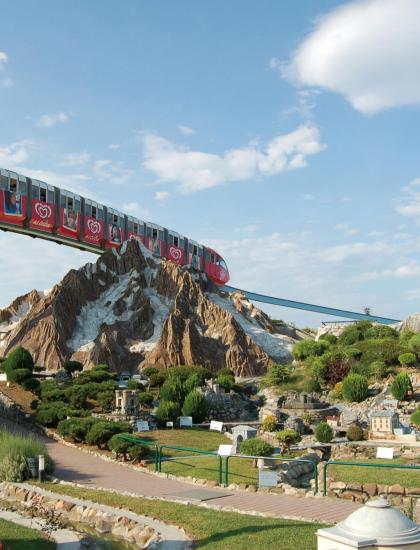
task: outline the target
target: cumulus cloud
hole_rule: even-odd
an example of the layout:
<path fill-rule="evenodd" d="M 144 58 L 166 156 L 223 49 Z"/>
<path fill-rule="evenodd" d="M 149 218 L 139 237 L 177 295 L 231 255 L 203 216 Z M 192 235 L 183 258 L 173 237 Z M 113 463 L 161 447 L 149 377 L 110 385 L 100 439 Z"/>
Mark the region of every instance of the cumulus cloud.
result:
<path fill-rule="evenodd" d="M 229 182 L 245 181 L 258 176 L 269 176 L 304 167 L 307 163 L 307 157 L 321 152 L 325 147 L 320 140 L 320 133 L 317 127 L 311 124 L 304 124 L 287 134 L 277 136 L 269 142 L 264 148 L 260 148 L 256 142 L 252 142 L 240 148 L 228 150 L 221 154 L 207 153 L 199 151 L 192 151 L 184 147 L 177 146 L 168 140 L 156 134 L 147 134 L 143 136 L 145 152 L 143 166 L 148 170 L 153 172 L 160 180 L 175 183 L 182 192 L 189 193 L 217 186 Z"/>
<path fill-rule="evenodd" d="M 7 78 L 1 79 L 0 82 L 0 86 L 4 88 L 10 88 L 14 86 L 14 80 L 8 77 Z"/>
<path fill-rule="evenodd" d="M 4 146 L 0 145 L 0 166 L 5 168 L 14 169 L 18 165 L 28 159 L 28 147 L 31 143 L 27 140 L 23 140 L 9 144 Z"/>
<path fill-rule="evenodd" d="M 189 126 L 185 125 L 178 125 L 178 129 L 182 134 L 187 135 L 194 135 L 196 132 L 197 131 L 193 128 Z"/>
<path fill-rule="evenodd" d="M 149 211 L 138 203 L 138 202 L 133 201 L 122 205 L 121 209 L 125 213 L 134 215 L 144 219 L 148 217 L 149 215 Z"/>
<path fill-rule="evenodd" d="M 402 188 L 402 195 L 401 199 L 397 202 L 396 209 L 399 213 L 405 216 L 412 217 L 416 217 L 420 216 L 420 178 L 415 178 L 417 179 L 412 180 L 408 185 Z"/>
<path fill-rule="evenodd" d="M 166 191 L 157 191 L 155 194 L 155 200 L 159 201 L 163 201 L 167 199 L 170 195 L 170 193 Z"/>
<path fill-rule="evenodd" d="M 81 152 L 79 153 L 71 153 L 63 155 L 62 159 L 60 163 L 61 166 L 78 166 L 85 165 L 90 159 L 91 155 L 86 152 Z"/>
<path fill-rule="evenodd" d="M 8 57 L 6 53 L 1 51 L 0 52 L 0 70 L 2 70 L 3 69 L 5 64 L 8 60 Z"/>
<path fill-rule="evenodd" d="M 373 114 L 388 108 L 420 104 L 420 2 L 416 0 L 362 0 L 348 3 L 335 9 L 317 20 L 313 31 L 296 50 L 290 63 L 281 65 L 282 75 L 301 85 L 325 88 L 343 94 L 357 111 L 367 114 Z M 273 69 L 278 65 L 273 62 Z"/>
<path fill-rule="evenodd" d="M 58 124 L 63 124 L 68 122 L 73 115 L 62 111 L 54 114 L 45 114 L 39 117 L 38 124 L 42 127 L 47 128 L 52 127 Z"/>
<path fill-rule="evenodd" d="M 124 184 L 131 178 L 133 174 L 132 170 L 124 167 L 122 163 L 115 163 L 108 159 L 103 159 L 101 160 L 97 160 L 94 164 L 94 170 L 95 174 L 100 180 L 105 181 L 111 181 L 115 184 Z"/>

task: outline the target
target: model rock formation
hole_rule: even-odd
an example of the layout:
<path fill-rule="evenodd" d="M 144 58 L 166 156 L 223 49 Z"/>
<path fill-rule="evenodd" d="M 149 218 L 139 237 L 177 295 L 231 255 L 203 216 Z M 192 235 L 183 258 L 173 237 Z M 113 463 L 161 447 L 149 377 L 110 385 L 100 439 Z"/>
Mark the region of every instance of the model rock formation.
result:
<path fill-rule="evenodd" d="M 17 346 L 23 346 L 31 352 L 36 363 L 52 371 L 60 369 L 66 359 L 78 359 L 87 368 L 104 362 L 117 371 L 134 371 L 142 367 L 152 365 L 164 368 L 172 365 L 195 364 L 206 366 L 214 370 L 228 366 L 239 376 L 253 376 L 263 374 L 271 362 L 288 362 L 294 339 L 278 333 L 268 317 L 237 292 L 230 296 L 209 285 L 203 274 L 180 268 L 169 261 L 155 259 L 138 241 L 128 241 L 118 250 L 108 250 L 94 263 L 89 263 L 78 270 L 72 270 L 50 291 L 42 293 L 35 291 L 16 299 L 11 305 L 0 311 L 0 354 L 5 356 Z"/>

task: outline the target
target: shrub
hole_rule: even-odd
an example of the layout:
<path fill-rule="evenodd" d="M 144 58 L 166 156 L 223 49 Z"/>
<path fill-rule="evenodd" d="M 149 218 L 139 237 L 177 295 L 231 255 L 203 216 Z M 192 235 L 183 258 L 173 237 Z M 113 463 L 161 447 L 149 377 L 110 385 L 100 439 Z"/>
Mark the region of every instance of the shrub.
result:
<path fill-rule="evenodd" d="M 40 387 L 40 381 L 33 377 L 29 377 L 31 378 L 26 378 L 22 383 L 23 388 L 28 391 L 36 392 L 39 391 Z"/>
<path fill-rule="evenodd" d="M 141 373 L 145 376 L 149 378 L 154 374 L 157 374 L 159 371 L 160 370 L 155 367 L 150 367 L 147 367 L 141 370 Z"/>
<path fill-rule="evenodd" d="M 364 432 L 362 428 L 360 426 L 356 425 L 352 425 L 348 428 L 347 433 L 347 439 L 350 441 L 360 441 L 364 439 Z"/>
<path fill-rule="evenodd" d="M 310 373 L 312 378 L 318 381 L 324 381 L 327 375 L 328 369 L 328 365 L 322 357 L 316 357 L 311 364 Z"/>
<path fill-rule="evenodd" d="M 384 362 L 379 360 L 371 363 L 370 367 L 370 371 L 377 381 L 381 380 L 382 379 L 386 376 L 387 372 L 387 368 Z"/>
<path fill-rule="evenodd" d="M 413 366 L 417 362 L 417 358 L 415 354 L 413 353 L 408 352 L 400 355 L 399 354 L 398 360 L 402 366 L 406 367 Z"/>
<path fill-rule="evenodd" d="M 420 410 L 418 410 L 411 414 L 411 415 L 410 419 L 412 424 L 413 424 L 417 427 L 419 427 L 420 425 Z"/>
<path fill-rule="evenodd" d="M 167 374 L 163 371 L 159 371 L 157 372 L 152 374 L 149 378 L 149 385 L 152 387 L 161 387 L 165 382 L 167 378 Z"/>
<path fill-rule="evenodd" d="M 193 422 L 198 423 L 203 422 L 207 415 L 208 411 L 208 405 L 207 401 L 202 393 L 195 389 L 186 396 L 182 409 L 182 414 L 185 416 L 190 416 L 193 418 Z"/>
<path fill-rule="evenodd" d="M 179 404 L 171 401 L 161 401 L 156 412 L 156 417 L 158 422 L 161 426 L 165 426 L 167 421 L 171 421 L 175 422 L 181 414 L 181 408 Z"/>
<path fill-rule="evenodd" d="M 343 383 L 341 382 L 339 382 L 335 384 L 332 391 L 333 397 L 337 399 L 342 399 L 343 397 Z"/>
<path fill-rule="evenodd" d="M 27 369 L 32 372 L 34 368 L 34 364 L 33 359 L 30 353 L 26 349 L 22 347 L 18 347 L 8 355 L 2 366 L 5 372 L 9 372 L 13 370 L 20 369 Z"/>
<path fill-rule="evenodd" d="M 400 401 L 402 401 L 406 399 L 410 391 L 412 391 L 412 387 L 410 379 L 406 372 L 402 372 L 397 374 L 394 379 L 391 386 L 391 392 L 394 398 Z"/>
<path fill-rule="evenodd" d="M 30 406 L 31 410 L 36 410 L 38 407 L 39 403 L 38 399 L 35 399 L 31 401 Z"/>
<path fill-rule="evenodd" d="M 109 441 L 114 434 L 114 431 L 111 426 L 111 422 L 102 421 L 96 423 L 92 425 L 86 435 L 86 442 L 91 445 L 95 445 L 99 448 L 106 448 Z"/>
<path fill-rule="evenodd" d="M 202 386 L 203 382 L 202 378 L 199 374 L 195 372 L 188 377 L 184 384 L 185 389 L 187 394 L 191 392 L 194 389 Z"/>
<path fill-rule="evenodd" d="M 289 379 L 291 371 L 289 365 L 280 364 L 275 364 L 270 366 L 265 377 L 265 381 L 266 385 L 271 386 L 276 386 L 280 385 L 285 382 Z"/>
<path fill-rule="evenodd" d="M 323 340 L 327 341 L 330 345 L 335 345 L 337 342 L 338 338 L 334 334 L 328 333 L 324 333 L 326 334 L 322 334 L 319 338 L 319 340 Z"/>
<path fill-rule="evenodd" d="M 277 422 L 276 421 L 276 417 L 273 415 L 269 415 L 264 418 L 262 425 L 263 430 L 266 432 L 273 432 L 275 431 Z"/>
<path fill-rule="evenodd" d="M 185 385 L 182 380 L 177 378 L 169 379 L 163 384 L 160 390 L 159 396 L 162 401 L 171 401 L 182 404 L 184 401 L 186 394 L 186 390 Z"/>
<path fill-rule="evenodd" d="M 130 379 L 127 383 L 127 389 L 137 390 L 140 391 L 144 391 L 144 385 L 138 381 L 136 380 Z"/>
<path fill-rule="evenodd" d="M 357 360 L 361 358 L 362 354 L 361 350 L 359 348 L 353 347 L 348 347 L 343 350 L 344 356 L 348 359 L 353 360 Z"/>
<path fill-rule="evenodd" d="M 32 377 L 32 371 L 28 369 L 24 368 L 17 368 L 19 369 L 9 370 L 7 373 L 7 380 L 13 383 L 22 384 L 24 380 L 25 380 Z"/>
<path fill-rule="evenodd" d="M 290 450 L 291 445 L 295 445 L 301 441 L 301 437 L 299 433 L 293 430 L 289 429 L 285 429 L 277 432 L 276 436 L 281 446 L 281 453 L 284 454 L 285 452 Z"/>
<path fill-rule="evenodd" d="M 78 361 L 73 361 L 69 360 L 64 363 L 64 369 L 70 377 L 71 376 L 76 372 L 80 372 L 83 371 L 83 364 Z"/>
<path fill-rule="evenodd" d="M 324 352 L 328 350 L 330 344 L 325 340 L 319 340 L 317 341 L 309 339 L 305 339 L 300 341 L 295 344 L 292 351 L 294 358 L 299 360 L 303 360 L 311 356 L 321 356 Z"/>
<path fill-rule="evenodd" d="M 338 342 L 343 345 L 349 346 L 357 342 L 359 342 L 365 339 L 365 336 L 368 330 L 372 329 L 372 323 L 368 321 L 361 321 L 356 323 L 349 325 L 345 328 L 339 337 Z"/>
<path fill-rule="evenodd" d="M 139 394 L 139 402 L 141 406 L 147 407 L 151 407 L 154 399 L 152 394 L 147 392 L 143 392 Z"/>
<path fill-rule="evenodd" d="M 77 442 L 85 442 L 87 433 L 94 424 L 99 422 L 102 420 L 92 417 L 87 418 L 72 418 L 60 421 L 58 425 L 58 433 L 63 437 L 72 439 Z"/>
<path fill-rule="evenodd" d="M 229 375 L 225 374 L 221 374 L 216 377 L 216 381 L 226 392 L 230 392 L 233 387 L 235 383 L 234 378 Z"/>
<path fill-rule="evenodd" d="M 186 366 L 182 365 L 180 366 L 175 366 L 168 368 L 167 373 L 168 379 L 177 379 L 185 382 L 190 376 L 194 374 L 199 376 L 201 381 L 200 385 L 204 385 L 206 379 L 211 379 L 212 375 L 210 371 L 200 366 L 190 365 L 192 366 Z"/>
<path fill-rule="evenodd" d="M 38 407 L 36 413 L 36 421 L 40 424 L 49 427 L 56 427 L 59 421 L 64 419 L 73 412 L 66 402 L 57 401 L 52 403 L 41 403 Z"/>
<path fill-rule="evenodd" d="M 47 380 L 42 382 L 41 383 L 41 388 L 40 393 L 42 401 L 44 402 L 63 401 L 67 399 L 66 392 L 63 391 L 55 380 Z"/>
<path fill-rule="evenodd" d="M 216 374 L 217 376 L 220 375 L 226 375 L 230 376 L 234 378 L 235 376 L 235 374 L 233 370 L 226 367 L 219 369 Z"/>
<path fill-rule="evenodd" d="M 393 338 L 397 339 L 399 335 L 398 331 L 391 327 L 384 325 L 375 325 L 366 331 L 365 335 L 365 339 L 374 339 Z"/>
<path fill-rule="evenodd" d="M 364 376 L 354 373 L 356 374 L 349 374 L 343 381 L 343 396 L 346 401 L 351 402 L 361 402 L 367 397 L 368 393 L 368 384 L 367 380 Z"/>
<path fill-rule="evenodd" d="M 386 365 L 390 366 L 395 365 L 398 361 L 398 357 L 404 349 L 403 350 L 398 339 L 394 338 L 384 338 L 382 339 L 369 339 L 359 343 L 358 346 L 362 352 L 361 361 L 366 364 L 370 364 L 374 361 L 379 360 L 383 361 Z"/>
<path fill-rule="evenodd" d="M 89 391 L 89 384 L 84 385 L 75 385 L 69 388 L 66 392 L 66 396 L 70 403 L 74 408 L 84 408 L 86 405 L 86 401 Z"/>
<path fill-rule="evenodd" d="M 416 333 L 418 334 L 414 334 L 409 340 L 408 343 L 408 347 L 412 352 L 416 354 L 417 357 L 420 357 L 420 333 Z"/>
<path fill-rule="evenodd" d="M 336 353 L 332 355 L 329 361 L 328 366 L 326 377 L 326 380 L 329 386 L 334 386 L 345 378 L 349 372 L 351 368 L 351 362 L 340 353 Z"/>
<path fill-rule="evenodd" d="M 321 392 L 321 388 L 320 383 L 317 381 L 319 380 L 311 379 L 305 383 L 304 387 L 304 391 L 308 393 L 317 393 Z"/>
<path fill-rule="evenodd" d="M 19 483 L 24 481 L 28 476 L 28 469 L 25 457 L 19 453 L 11 453 L 4 458 L 0 463 L 0 481 L 7 481 Z"/>
<path fill-rule="evenodd" d="M 316 426 L 315 431 L 315 436 L 317 440 L 318 441 L 322 443 L 330 443 L 334 436 L 334 433 L 332 427 L 325 422 L 321 422 Z"/>
<path fill-rule="evenodd" d="M 240 453 L 246 455 L 254 456 L 259 457 L 267 457 L 272 455 L 274 451 L 274 447 L 261 438 L 253 438 L 243 441 L 240 445 Z"/>
<path fill-rule="evenodd" d="M 113 451 L 117 460 L 121 455 L 124 461 L 128 460 L 127 459 L 127 455 L 129 451 L 132 447 L 136 445 L 131 442 L 121 438 L 120 435 L 127 436 L 131 436 L 131 434 L 127 434 L 121 433 L 123 434 L 117 434 L 112 436 L 108 442 L 108 446 L 109 450 Z"/>
<path fill-rule="evenodd" d="M 104 392 L 99 392 L 97 395 L 97 402 L 98 404 L 104 412 L 109 412 L 113 410 L 114 409 L 115 401 L 115 393 L 110 391 L 102 391 Z"/>
<path fill-rule="evenodd" d="M 145 457 L 149 454 L 149 449 L 146 445 L 133 444 L 128 450 L 128 455 L 130 459 L 130 460 L 135 461 L 139 461 Z"/>

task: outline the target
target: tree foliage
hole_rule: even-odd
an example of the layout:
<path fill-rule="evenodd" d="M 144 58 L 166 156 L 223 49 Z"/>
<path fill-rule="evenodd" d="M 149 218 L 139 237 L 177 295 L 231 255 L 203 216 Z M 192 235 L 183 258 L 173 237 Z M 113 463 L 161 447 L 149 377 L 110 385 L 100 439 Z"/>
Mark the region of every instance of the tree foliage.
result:
<path fill-rule="evenodd" d="M 260 438 L 253 438 L 243 441 L 240 445 L 240 454 L 258 457 L 267 457 L 272 455 L 274 451 L 274 447 L 264 440 Z"/>
<path fill-rule="evenodd" d="M 281 450 L 282 454 L 289 451 L 291 446 L 296 444 L 301 441 L 301 435 L 297 432 L 291 429 L 284 429 L 278 432 L 277 432 L 276 436 L 281 446 Z"/>
<path fill-rule="evenodd" d="M 294 345 L 292 353 L 295 359 L 300 360 L 304 360 L 312 356 L 320 356 L 328 349 L 330 345 L 327 340 L 320 340 L 316 341 L 311 339 L 305 339 L 298 342 Z"/>
<path fill-rule="evenodd" d="M 399 372 L 395 377 L 392 383 L 391 388 L 391 392 L 394 398 L 400 401 L 405 400 L 408 396 L 409 392 L 412 391 L 412 386 L 411 381 L 407 372 Z"/>
<path fill-rule="evenodd" d="M 360 402 L 367 398 L 368 392 L 368 384 L 367 379 L 363 376 L 359 374 L 353 373 L 355 374 L 349 374 L 343 381 L 343 396 L 346 401 L 351 402 Z"/>
<path fill-rule="evenodd" d="M 330 443 L 334 436 L 334 434 L 333 430 L 331 426 L 325 422 L 321 422 L 316 426 L 315 431 L 315 436 L 317 440 L 318 441 L 322 443 Z"/>
<path fill-rule="evenodd" d="M 206 399 L 204 395 L 196 389 L 193 389 L 186 397 L 182 409 L 182 414 L 185 416 L 191 416 L 194 423 L 200 423 L 204 421 L 207 415 L 208 411 L 208 404 Z"/>

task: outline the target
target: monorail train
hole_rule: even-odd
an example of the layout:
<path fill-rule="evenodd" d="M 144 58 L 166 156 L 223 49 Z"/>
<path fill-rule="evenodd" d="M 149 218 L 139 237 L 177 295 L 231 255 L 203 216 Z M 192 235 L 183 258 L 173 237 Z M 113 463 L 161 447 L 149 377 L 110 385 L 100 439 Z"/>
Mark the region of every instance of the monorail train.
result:
<path fill-rule="evenodd" d="M 97 253 L 109 248 L 118 247 L 126 240 L 135 238 L 142 242 L 155 256 L 167 259 L 179 265 L 190 265 L 204 272 L 216 285 L 225 285 L 229 280 L 229 271 L 223 258 L 214 250 L 164 227 L 144 221 L 68 191 L 5 169 L 0 169 L 0 229 L 9 230 L 52 240 L 60 244 L 66 244 L 85 250 Z"/>

